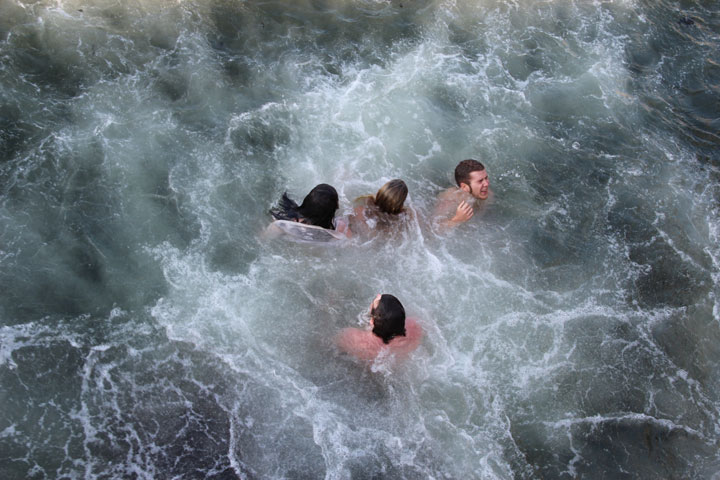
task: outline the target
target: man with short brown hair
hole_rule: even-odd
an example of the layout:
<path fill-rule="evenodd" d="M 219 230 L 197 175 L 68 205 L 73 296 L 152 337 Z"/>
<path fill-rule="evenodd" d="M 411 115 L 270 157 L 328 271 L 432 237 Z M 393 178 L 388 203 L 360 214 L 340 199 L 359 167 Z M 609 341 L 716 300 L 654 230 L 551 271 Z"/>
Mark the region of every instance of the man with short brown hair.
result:
<path fill-rule="evenodd" d="M 454 174 L 457 187 L 452 187 L 441 193 L 434 211 L 434 216 L 442 228 L 451 228 L 468 221 L 474 214 L 473 206 L 478 207 L 478 201 L 484 201 L 491 197 L 492 193 L 489 188 L 489 180 L 487 172 L 483 164 L 473 159 L 467 159 L 462 161 L 456 166 Z"/>

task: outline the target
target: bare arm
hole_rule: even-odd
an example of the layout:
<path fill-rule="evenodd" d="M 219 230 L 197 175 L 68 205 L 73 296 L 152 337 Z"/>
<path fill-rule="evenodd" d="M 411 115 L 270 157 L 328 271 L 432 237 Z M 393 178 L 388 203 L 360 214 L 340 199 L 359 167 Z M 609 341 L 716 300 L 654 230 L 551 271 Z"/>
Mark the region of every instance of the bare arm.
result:
<path fill-rule="evenodd" d="M 474 211 L 471 205 L 466 200 L 461 200 L 457 205 L 453 212 L 453 208 L 456 204 L 457 200 L 454 195 L 448 194 L 443 194 L 439 200 L 434 212 L 437 223 L 441 231 L 446 231 L 468 221 L 474 215 Z"/>
<path fill-rule="evenodd" d="M 339 233 L 343 234 L 348 238 L 352 238 L 352 232 L 350 228 L 350 219 L 340 218 L 335 219 L 335 231 Z"/>

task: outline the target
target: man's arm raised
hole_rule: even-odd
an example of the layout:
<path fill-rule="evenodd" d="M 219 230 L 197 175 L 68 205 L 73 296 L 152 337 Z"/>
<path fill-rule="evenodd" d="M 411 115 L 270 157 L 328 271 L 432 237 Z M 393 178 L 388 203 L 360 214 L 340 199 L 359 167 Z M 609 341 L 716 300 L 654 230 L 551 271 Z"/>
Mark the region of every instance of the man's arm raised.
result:
<path fill-rule="evenodd" d="M 447 230 L 455 227 L 462 223 L 467 222 L 474 215 L 474 211 L 471 205 L 463 199 L 456 208 L 454 216 L 448 219 L 440 220 L 438 224 L 442 230 Z"/>

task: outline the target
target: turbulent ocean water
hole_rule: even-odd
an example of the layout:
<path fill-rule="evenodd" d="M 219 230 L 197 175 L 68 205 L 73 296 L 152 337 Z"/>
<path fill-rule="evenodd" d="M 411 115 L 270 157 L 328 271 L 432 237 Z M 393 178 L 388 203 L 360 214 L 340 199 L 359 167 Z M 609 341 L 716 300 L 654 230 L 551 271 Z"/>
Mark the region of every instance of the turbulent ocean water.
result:
<path fill-rule="evenodd" d="M 5 479 L 469 479 L 719 479 L 720 464 L 720 6 L 717 1 L 685 0 L 195 0 L 0 0 L 0 478 Z M 404 178 L 415 218 L 389 235 L 329 248 L 264 239 L 270 209 L 285 191 L 298 201 L 317 183 L 332 183 L 340 193 L 340 215 L 351 212 L 354 198 L 372 193 L 391 178 Z M 409 364 L 360 366 L 336 352 L 331 339 L 343 327 L 356 326 L 376 293 L 394 293 L 425 329 L 424 341 Z M 427 226 L 436 196 L 451 184 L 454 165 L 468 156 L 486 163 L 495 199 L 466 224 L 444 235 Z"/>

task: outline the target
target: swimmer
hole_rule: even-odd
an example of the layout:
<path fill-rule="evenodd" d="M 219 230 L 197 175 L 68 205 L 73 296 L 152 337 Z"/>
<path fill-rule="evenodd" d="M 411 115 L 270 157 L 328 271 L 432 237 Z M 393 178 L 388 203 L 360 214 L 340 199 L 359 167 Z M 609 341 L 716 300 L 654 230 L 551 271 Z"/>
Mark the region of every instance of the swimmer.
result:
<path fill-rule="evenodd" d="M 370 322 L 368 329 L 348 328 L 343 329 L 335 338 L 335 342 L 340 350 L 360 360 L 367 361 L 372 361 L 380 354 L 386 352 L 398 358 L 405 358 L 419 346 L 423 333 L 422 329 L 416 320 L 412 318 L 406 318 L 404 308 L 398 299 L 392 295 L 386 294 L 378 294 L 371 303 L 369 312 Z"/>
<path fill-rule="evenodd" d="M 286 220 L 309 224 L 332 230 L 336 229 L 333 221 L 335 212 L 339 208 L 338 195 L 334 187 L 327 184 L 319 184 L 311 190 L 305 198 L 300 206 L 293 200 L 289 198 L 286 192 L 283 195 L 277 208 L 272 209 L 270 213 L 276 220 Z"/>
<path fill-rule="evenodd" d="M 473 207 L 478 208 L 493 196 L 490 190 L 488 174 L 483 164 L 473 159 L 468 159 L 460 162 L 456 167 L 454 173 L 457 187 L 451 187 L 440 194 L 433 215 L 438 220 L 439 226 L 443 229 L 453 228 L 460 224 L 468 221 L 474 215 L 475 211 Z"/>
<path fill-rule="evenodd" d="M 278 206 L 269 211 L 275 220 L 265 231 L 264 235 L 269 238 L 285 235 L 288 239 L 301 242 L 324 243 L 347 239 L 351 235 L 346 221 L 334 218 L 335 213 L 339 206 L 337 190 L 328 184 L 319 184 L 310 191 L 300 206 L 284 192 Z"/>
<path fill-rule="evenodd" d="M 382 186 L 374 196 L 370 195 L 364 196 L 359 198 L 355 201 L 356 205 L 354 211 L 349 220 L 352 231 L 369 235 L 372 229 L 376 226 L 386 229 L 393 220 L 399 215 L 410 210 L 403 205 L 408 195 L 408 188 L 404 181 L 399 179 L 393 179 Z"/>

